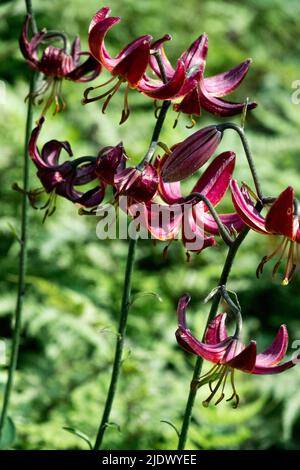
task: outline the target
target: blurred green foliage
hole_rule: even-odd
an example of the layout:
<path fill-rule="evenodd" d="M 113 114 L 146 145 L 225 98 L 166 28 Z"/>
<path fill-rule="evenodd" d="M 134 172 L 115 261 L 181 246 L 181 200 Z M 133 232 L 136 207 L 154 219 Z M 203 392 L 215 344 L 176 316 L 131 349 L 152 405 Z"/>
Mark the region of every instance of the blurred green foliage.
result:
<path fill-rule="evenodd" d="M 67 449 L 88 448 L 84 441 L 64 430 L 64 426 L 78 429 L 94 440 L 107 389 L 112 361 L 127 246 L 126 241 L 99 241 L 96 236 L 96 219 L 89 217 L 80 217 L 75 206 L 60 200 L 56 213 L 43 225 L 40 211 L 29 210 L 28 277 L 20 355 L 10 414 L 17 428 L 16 448 L 21 449 Z M 122 23 L 109 31 L 109 50 L 115 51 L 138 35 L 151 33 L 155 38 L 170 32 L 174 40 L 166 47 L 173 61 L 203 31 L 208 32 L 210 42 L 207 73 L 216 73 L 232 66 L 249 56 L 254 60 L 250 72 L 234 97 L 256 99 L 260 106 L 247 117 L 247 130 L 263 186 L 267 194 L 276 195 L 287 185 L 294 185 L 299 196 L 300 107 L 291 102 L 292 82 L 300 78 L 300 4 L 298 0 L 235 0 L 173 0 L 159 1 L 113 0 L 109 2 L 114 14 L 122 17 Z M 161 303 L 154 297 L 138 295 L 131 309 L 124 361 L 117 397 L 105 439 L 105 447 L 113 449 L 171 449 L 176 447 L 176 432 L 164 420 L 179 428 L 188 391 L 194 359 L 179 349 L 174 338 L 176 326 L 176 304 L 179 296 L 187 290 L 192 296 L 189 320 L 195 332 L 201 334 L 208 308 L 202 301 L 217 282 L 225 252 L 222 244 L 193 258 L 188 265 L 179 242 L 171 244 L 167 259 L 162 258 L 163 243 L 139 242 L 133 290 L 135 295 L 155 291 L 162 299 Z M 188 445 L 189 449 L 300 449 L 300 369 L 296 368 L 279 376 L 258 378 L 238 373 L 238 387 L 241 397 L 241 407 L 235 411 L 226 403 L 206 409 L 200 405 L 208 390 L 201 390 L 197 399 Z M 1 239 L 0 336 L 5 342 L 9 353 L 16 292 L 20 195 L 11 189 L 13 181 L 21 184 L 24 125 L 29 71 L 18 50 L 17 40 L 24 17 L 24 2 L 5 0 L 0 4 L 0 76 L 6 85 L 6 101 L 1 106 L 1 138 L 0 179 L 1 204 L 0 225 Z M 49 118 L 40 140 L 54 138 L 71 141 L 75 155 L 95 154 L 102 145 L 115 144 L 122 140 L 133 162 L 141 158 L 147 147 L 154 121 L 152 103 L 144 97 L 130 93 L 131 117 L 125 125 L 118 127 L 122 96 L 115 97 L 105 116 L 100 115 L 99 103 L 81 107 L 80 100 L 85 86 L 64 82 L 64 94 L 69 107 L 63 115 Z M 270 249 L 269 240 L 252 233 L 243 244 L 228 286 L 238 292 L 245 319 L 245 339 L 256 338 L 261 349 L 269 343 L 281 322 L 288 325 L 291 341 L 300 338 L 300 309 L 299 276 L 288 287 L 282 288 L 267 268 L 261 280 L 255 279 L 255 269 L 262 256 Z M 85 47 L 90 16 L 104 4 L 95 0 L 42 0 L 33 0 L 39 27 L 66 31 L 71 37 L 80 32 Z M 222 150 L 237 151 L 237 179 L 252 183 L 238 138 L 229 131 L 222 143 Z M 169 146 L 190 134 L 183 117 L 175 130 L 171 129 L 176 115 L 170 113 L 161 137 Z M 205 115 L 197 122 L 197 127 L 216 121 L 213 117 Z M 0 374 L 0 385 L 3 391 L 7 370 L 3 365 Z M 31 188 L 40 185 L 31 166 Z"/>

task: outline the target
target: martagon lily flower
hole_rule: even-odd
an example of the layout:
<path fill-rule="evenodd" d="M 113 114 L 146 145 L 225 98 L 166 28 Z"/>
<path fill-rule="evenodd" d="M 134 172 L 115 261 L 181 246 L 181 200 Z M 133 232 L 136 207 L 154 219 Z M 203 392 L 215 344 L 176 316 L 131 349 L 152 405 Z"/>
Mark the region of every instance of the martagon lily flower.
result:
<path fill-rule="evenodd" d="M 184 198 L 180 183 L 165 183 L 160 176 L 158 194 L 166 204 L 162 204 L 152 200 L 143 204 L 132 204 L 129 209 L 129 213 L 134 217 L 138 214 L 137 222 L 142 224 L 155 238 L 163 241 L 177 239 L 181 230 L 182 241 L 188 252 L 199 252 L 207 247 L 216 245 L 216 241 L 212 235 L 220 235 L 219 227 L 204 203 L 199 201 L 192 193 L 203 194 L 214 207 L 222 200 L 226 192 L 233 173 L 235 162 L 235 154 L 231 152 L 224 152 L 217 157 L 208 167 L 199 179 L 190 194 Z M 229 213 L 218 215 L 221 221 L 229 232 L 238 232 L 245 226 L 237 213 Z M 164 158 L 169 158 L 166 154 L 161 161 L 157 161 L 156 165 L 160 174 L 160 167 L 164 165 Z"/>
<path fill-rule="evenodd" d="M 38 32 L 30 40 L 28 36 L 28 31 L 30 16 L 27 14 L 19 42 L 21 51 L 28 64 L 35 70 L 39 71 L 46 77 L 40 89 L 36 90 L 34 94 L 31 98 L 35 100 L 43 95 L 50 89 L 50 93 L 43 110 L 42 114 L 43 116 L 54 101 L 55 103 L 55 112 L 61 111 L 65 106 L 61 93 L 62 80 L 66 79 L 78 82 L 89 82 L 98 76 L 101 71 L 101 65 L 87 52 L 81 52 L 80 47 L 80 39 L 77 35 L 72 45 L 70 54 L 67 51 L 66 36 L 62 33 L 48 33 L 45 31 Z M 49 40 L 51 38 L 58 38 L 64 40 L 64 46 L 59 48 L 51 45 L 47 46 L 43 51 L 41 58 L 38 55 L 38 50 L 45 40 Z M 86 62 L 80 63 L 81 56 L 87 56 Z"/>
<path fill-rule="evenodd" d="M 53 213 L 55 209 L 56 196 L 58 195 L 78 204 L 83 207 L 88 208 L 94 207 L 102 202 L 105 192 L 105 183 L 99 180 L 96 171 L 96 157 L 80 157 L 72 161 L 68 160 L 62 163 L 59 162 L 62 150 L 66 151 L 70 158 L 73 154 L 69 143 L 65 141 L 50 140 L 45 144 L 40 152 L 37 147 L 37 141 L 45 118 L 41 118 L 37 126 L 32 132 L 29 144 L 29 154 L 33 162 L 38 169 L 37 174 L 43 186 L 43 188 L 29 192 L 29 197 L 35 208 L 35 200 L 43 191 L 50 195 L 46 203 L 42 208 L 46 208 L 45 218 Z M 96 180 L 96 186 L 84 192 L 76 190 L 76 187 L 85 185 Z"/>
<path fill-rule="evenodd" d="M 199 341 L 191 332 L 188 328 L 186 322 L 186 308 L 191 298 L 185 294 L 180 299 L 178 305 L 178 328 L 176 332 L 176 338 L 179 345 L 186 351 L 194 354 L 214 364 L 211 370 L 196 381 L 194 385 L 198 387 L 208 383 L 211 392 L 207 399 L 202 402 L 206 408 L 220 390 L 220 394 L 215 404 L 216 405 L 222 401 L 225 397 L 225 387 L 229 374 L 232 388 L 232 394 L 226 401 L 234 400 L 234 409 L 238 406 L 239 400 L 234 381 L 235 370 L 239 370 L 246 373 L 259 375 L 276 374 L 283 372 L 293 367 L 300 358 L 300 354 L 296 360 L 290 360 L 284 363 L 280 363 L 285 356 L 288 344 L 288 333 L 285 325 L 281 325 L 277 334 L 272 344 L 261 353 L 257 354 L 256 342 L 252 340 L 247 346 L 240 341 L 238 333 L 232 336 L 228 336 L 226 328 L 226 313 L 222 313 L 216 316 L 210 323 L 205 334 L 204 341 Z"/>
<path fill-rule="evenodd" d="M 300 234 L 298 206 L 293 187 L 288 187 L 282 192 L 271 206 L 264 218 L 258 211 L 257 211 L 248 191 L 244 185 L 240 190 L 236 180 L 232 180 L 231 185 L 232 199 L 236 210 L 245 224 L 257 232 L 266 235 L 282 235 L 282 240 L 275 250 L 269 255 L 263 257 L 257 269 L 257 277 L 261 276 L 265 264 L 270 260 L 277 257 L 273 270 L 273 277 L 277 274 L 282 261 L 286 256 L 286 261 L 282 283 L 282 285 L 287 285 L 291 279 L 300 261 L 299 250 Z"/>
<path fill-rule="evenodd" d="M 235 103 L 221 99 L 222 97 L 226 96 L 236 89 L 247 73 L 251 63 L 251 59 L 248 59 L 231 69 L 227 71 L 211 77 L 204 78 L 204 74 L 208 49 L 208 38 L 206 34 L 203 34 L 195 41 L 191 45 L 181 56 L 178 62 L 183 64 L 186 72 L 186 78 L 179 92 L 175 93 L 171 99 L 174 101 L 174 111 L 181 112 L 192 116 L 201 116 L 202 108 L 213 114 L 221 116 L 231 116 L 241 113 L 244 107 L 244 103 Z M 163 66 L 168 80 L 171 80 L 174 76 L 175 72 L 164 51 L 164 42 L 169 40 L 171 36 L 167 35 L 152 44 L 152 50 L 160 52 Z M 161 79 L 161 72 L 153 56 L 150 56 L 150 66 L 156 75 Z M 249 102 L 246 108 L 253 109 L 258 105 L 254 102 Z M 141 91 L 151 97 L 151 90 L 140 89 Z"/>

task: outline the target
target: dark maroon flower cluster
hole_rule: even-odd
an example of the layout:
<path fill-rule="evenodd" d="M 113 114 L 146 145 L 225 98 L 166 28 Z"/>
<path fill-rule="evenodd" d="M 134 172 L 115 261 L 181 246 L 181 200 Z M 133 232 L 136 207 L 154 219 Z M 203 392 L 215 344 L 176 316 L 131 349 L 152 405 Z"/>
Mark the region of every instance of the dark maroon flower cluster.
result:
<path fill-rule="evenodd" d="M 109 7 L 103 7 L 91 20 L 88 36 L 90 52 L 80 52 L 80 41 L 77 36 L 68 52 L 64 34 L 42 31 L 28 38 L 29 16 L 25 21 L 20 41 L 21 52 L 31 67 L 43 74 L 44 80 L 42 87 L 34 93 L 34 100 L 51 88 L 40 119 L 32 133 L 29 143 L 29 154 L 37 169 L 37 175 L 43 187 L 28 194 L 35 205 L 35 199 L 43 191 L 48 194 L 45 217 L 54 212 L 56 195 L 62 197 L 79 206 L 83 211 L 95 214 L 110 187 L 109 198 L 132 218 L 135 224 L 144 228 L 157 240 L 168 241 L 180 238 L 188 254 L 192 252 L 200 253 L 205 248 L 215 246 L 220 235 L 230 247 L 234 244 L 235 238 L 245 227 L 265 235 L 282 235 L 282 242 L 272 254 L 263 258 L 257 269 L 257 276 L 261 275 L 266 262 L 276 256 L 277 261 L 272 272 L 276 275 L 283 257 L 287 258 L 282 284 L 286 285 L 292 277 L 300 261 L 298 249 L 300 238 L 298 206 L 293 188 L 289 187 L 271 202 L 265 217 L 260 213 L 265 204 L 256 183 L 257 196 L 244 185 L 240 188 L 233 176 L 237 156 L 231 150 L 216 154 L 226 128 L 235 129 L 240 135 L 254 180 L 255 175 L 242 129 L 233 123 L 206 126 L 170 148 L 163 145 L 164 154 L 152 161 L 158 138 L 154 136 L 148 152 L 137 166 L 127 165 L 128 157 L 122 143 L 101 149 L 96 156 L 82 156 L 74 159 L 70 145 L 67 141 L 49 140 L 39 152 L 37 141 L 45 121 L 44 115 L 53 101 L 57 112 L 64 107 L 60 92 L 62 79 L 90 83 L 105 68 L 112 76 L 106 83 L 85 89 L 83 104 L 103 99 L 103 113 L 116 92 L 125 84 L 124 103 L 120 124 L 126 121 L 129 115 L 128 93 L 131 88 L 151 99 L 164 102 L 160 109 L 171 104 L 177 113 L 185 113 L 191 117 L 200 116 L 203 109 L 214 115 L 228 117 L 256 107 L 256 102 L 235 103 L 222 99 L 237 88 L 249 70 L 251 60 L 247 59 L 228 71 L 209 77 L 204 77 L 208 48 L 208 37 L 203 33 L 181 54 L 174 68 L 165 54 L 164 44 L 172 38 L 168 34 L 156 41 L 149 35 L 143 35 L 124 47 L 115 57 L 110 56 L 105 44 L 105 38 L 110 29 L 120 21 L 120 17 L 111 17 Z M 179 300 L 177 340 L 182 348 L 213 363 L 213 369 L 199 380 L 199 384 L 210 383 L 211 394 L 204 403 L 206 407 L 220 389 L 222 393 L 216 404 L 224 398 L 224 388 L 229 375 L 236 407 L 239 399 L 234 384 L 234 373 L 236 369 L 253 374 L 276 374 L 292 367 L 296 364 L 291 361 L 281 364 L 288 345 L 287 328 L 282 324 L 273 343 L 263 352 L 257 355 L 256 344 L 253 340 L 246 346 L 240 340 L 238 327 L 234 336 L 228 336 L 225 324 L 226 314 L 218 314 L 210 323 L 203 341 L 197 340 L 186 326 L 185 311 L 190 297 L 185 295 Z M 215 209 L 225 196 L 230 188 L 233 202 L 231 212 L 219 213 Z M 181 183 L 208 164 L 189 192 L 185 194 Z M 90 96 L 93 91 L 107 85 L 109 89 L 97 96 Z M 62 48 L 49 44 L 50 40 L 59 38 L 63 40 Z M 127 201 L 126 209 L 119 203 L 124 196 Z M 241 325 L 240 315 L 236 313 L 237 327 Z M 81 64 L 81 55 L 87 56 Z M 62 160 L 63 151 L 66 158 Z"/>

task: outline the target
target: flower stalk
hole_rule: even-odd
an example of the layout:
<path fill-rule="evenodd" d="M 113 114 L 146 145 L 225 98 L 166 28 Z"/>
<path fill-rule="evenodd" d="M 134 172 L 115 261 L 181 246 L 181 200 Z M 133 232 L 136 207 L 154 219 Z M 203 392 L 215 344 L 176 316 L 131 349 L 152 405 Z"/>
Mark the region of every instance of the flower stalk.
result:
<path fill-rule="evenodd" d="M 203 357 L 198 356 L 195 363 L 192 380 L 184 414 L 177 450 L 183 450 L 185 449 L 188 433 L 192 415 L 194 403 L 196 398 L 198 387 L 194 387 L 201 374 L 203 362 Z M 218 285 L 226 287 L 229 276 L 235 257 L 240 246 L 246 237 L 249 231 L 247 226 L 238 236 L 234 242 L 230 247 L 225 261 Z M 204 332 L 205 333 L 209 324 L 216 314 L 217 312 L 222 295 L 220 291 L 218 291 L 213 299 Z"/>
<path fill-rule="evenodd" d="M 96 450 L 101 450 L 104 435 L 109 423 L 110 415 L 116 391 L 122 363 L 122 359 L 128 316 L 131 303 L 131 287 L 137 241 L 135 238 L 130 238 L 129 243 L 126 267 L 122 301 L 118 332 L 113 366 L 110 384 L 100 424 L 93 449 Z M 138 167 L 139 170 L 143 169 L 146 163 L 149 162 L 154 154 L 157 144 L 170 104 L 168 101 L 164 101 L 157 120 L 152 136 L 148 152 Z"/>
<path fill-rule="evenodd" d="M 11 354 L 9 362 L 9 366 L 7 380 L 5 387 L 0 418 L 0 440 L 4 428 L 8 412 L 13 385 L 15 372 L 17 365 L 19 350 L 22 322 L 22 314 L 25 295 L 26 258 L 27 256 L 27 235 L 28 217 L 27 213 L 28 207 L 28 200 L 27 195 L 29 187 L 29 165 L 28 144 L 32 130 L 33 118 L 33 105 L 32 100 L 28 100 L 25 132 L 24 155 L 23 178 L 23 188 L 21 212 L 20 242 L 20 248 L 18 272 L 18 285 L 16 305 L 14 319 L 14 328 L 13 333 Z M 26 10 L 30 18 L 31 29 L 34 34 L 38 31 L 33 14 L 32 4 L 31 0 L 26 0 Z M 29 91 L 30 96 L 34 93 L 36 82 L 36 73 L 33 71 L 30 78 Z"/>

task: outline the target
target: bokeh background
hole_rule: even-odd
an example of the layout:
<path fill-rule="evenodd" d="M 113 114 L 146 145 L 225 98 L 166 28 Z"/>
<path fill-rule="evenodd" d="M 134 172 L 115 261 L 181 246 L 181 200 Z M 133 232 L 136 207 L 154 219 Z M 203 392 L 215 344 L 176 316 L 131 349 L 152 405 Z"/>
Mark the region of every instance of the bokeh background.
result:
<path fill-rule="evenodd" d="M 42 211 L 29 210 L 29 227 L 27 288 L 20 355 L 10 413 L 17 428 L 16 449 L 86 449 L 84 442 L 64 430 L 63 426 L 75 427 L 94 439 L 101 414 L 111 370 L 127 245 L 126 241 L 99 241 L 96 236 L 96 218 L 78 216 L 77 208 L 65 201 L 59 201 L 56 213 L 42 225 Z M 107 4 L 123 22 L 109 32 L 109 49 L 115 52 L 138 35 L 151 34 L 157 38 L 168 32 L 174 39 L 167 47 L 173 61 L 203 31 L 209 34 L 208 74 L 218 73 L 251 56 L 254 61 L 248 76 L 233 98 L 258 100 L 259 107 L 247 116 L 246 127 L 265 193 L 275 195 L 288 185 L 294 185 L 299 196 L 300 106 L 291 102 L 292 82 L 300 78 L 300 4 L 298 0 L 218 0 L 112 1 L 104 3 L 94 0 L 33 0 L 39 28 L 65 30 L 71 38 L 80 32 L 83 45 L 87 46 L 87 29 L 92 13 Z M 176 432 L 165 420 L 179 429 L 195 358 L 180 350 L 175 341 L 177 298 L 186 290 L 192 297 L 189 320 L 194 331 L 201 334 L 208 310 L 203 300 L 217 282 L 225 254 L 223 245 L 207 250 L 187 264 L 183 249 L 179 242 L 171 244 L 166 260 L 161 256 L 165 244 L 142 241 L 138 247 L 136 269 L 133 282 L 134 303 L 131 310 L 122 373 L 110 426 L 105 435 L 105 449 L 174 449 L 177 442 Z M 200 390 L 196 404 L 187 449 L 300 449 L 300 371 L 299 367 L 278 376 L 261 378 L 237 373 L 237 383 L 242 405 L 235 411 L 227 402 L 205 409 L 201 404 L 209 390 Z M 14 182 L 22 183 L 22 157 L 29 71 L 20 54 L 17 41 L 24 17 L 24 1 L 0 0 L 0 77 L 6 86 L 6 101 L 1 105 L 0 146 L 1 237 L 0 334 L 9 352 L 16 292 L 20 195 L 10 188 Z M 80 101 L 85 86 L 64 82 L 64 95 L 68 105 L 66 112 L 54 118 L 50 116 L 41 136 L 43 142 L 51 138 L 71 141 L 75 156 L 94 154 L 104 145 L 113 145 L 122 140 L 133 162 L 138 161 L 147 149 L 154 121 L 152 101 L 130 92 L 131 115 L 127 123 L 119 127 L 122 93 L 114 98 L 105 116 L 101 115 L 98 103 L 82 107 Z M 272 249 L 272 241 L 253 232 L 240 250 L 228 287 L 238 293 L 245 320 L 244 339 L 256 339 L 261 350 L 271 341 L 281 323 L 288 324 L 291 342 L 300 338 L 300 309 L 299 276 L 287 287 L 281 287 L 279 280 L 272 280 L 269 266 L 260 280 L 255 278 L 255 269 L 262 256 Z M 236 176 L 240 181 L 252 182 L 238 138 L 230 130 L 222 142 L 221 150 L 234 150 L 237 154 Z M 184 118 L 172 129 L 175 116 L 171 111 L 160 139 L 170 146 L 189 135 Z M 197 121 L 196 128 L 219 120 L 206 114 Z M 32 164 L 30 186 L 35 189 L 39 184 Z M 2 364 L 0 372 L 1 392 L 6 378 L 6 367 Z M 229 197 L 224 206 L 230 209 Z"/>

